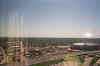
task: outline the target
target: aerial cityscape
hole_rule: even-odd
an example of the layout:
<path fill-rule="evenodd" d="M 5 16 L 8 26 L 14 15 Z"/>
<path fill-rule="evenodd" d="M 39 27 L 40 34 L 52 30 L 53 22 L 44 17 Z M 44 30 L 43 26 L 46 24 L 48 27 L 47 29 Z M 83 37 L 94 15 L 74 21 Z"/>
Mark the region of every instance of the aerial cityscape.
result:
<path fill-rule="evenodd" d="M 0 66 L 100 66 L 100 19 L 100 1 L 98 0 L 0 0 Z"/>
<path fill-rule="evenodd" d="M 100 60 L 99 62 L 100 54 L 100 38 L 90 38 L 92 39 L 88 38 L 8 38 L 4 37 L 6 38 L 0 38 L 0 62 L 1 66 L 3 64 L 7 66 L 49 66 L 47 65 L 52 66 L 56 66 L 54 65 L 59 66 L 96 66 L 100 65 Z"/>

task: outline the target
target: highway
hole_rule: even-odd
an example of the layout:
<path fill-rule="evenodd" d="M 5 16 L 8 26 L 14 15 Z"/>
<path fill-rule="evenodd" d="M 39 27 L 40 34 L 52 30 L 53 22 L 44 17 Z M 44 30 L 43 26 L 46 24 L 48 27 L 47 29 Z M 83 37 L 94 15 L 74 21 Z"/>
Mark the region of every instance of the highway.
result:
<path fill-rule="evenodd" d="M 82 51 L 78 52 L 72 52 L 71 55 L 83 55 L 87 54 L 87 55 L 91 54 L 100 53 L 100 50 L 96 51 L 84 51 L 80 52 Z"/>
<path fill-rule="evenodd" d="M 63 58 L 68 55 L 67 54 L 58 54 L 58 55 L 54 55 L 54 56 L 39 57 L 39 58 L 28 58 L 24 56 L 23 58 L 24 58 L 24 59 L 22 63 L 18 63 L 18 62 L 16 62 L 12 64 L 8 64 L 7 66 L 28 66 L 32 64 L 40 63 L 40 62 L 46 62 L 46 61 L 50 61 L 50 60 L 56 60 L 56 59 L 60 59 Z M 70 53 L 70 55 L 76 56 L 76 55 L 85 55 L 85 54 L 88 54 L 89 55 L 90 54 L 100 53 L 99 49 L 98 51 L 86 51 L 86 52 L 72 52 L 72 53 Z M 85 60 L 84 66 L 88 66 L 90 62 L 91 58 L 87 58 Z M 68 53 L 69 54 L 69 53 Z"/>

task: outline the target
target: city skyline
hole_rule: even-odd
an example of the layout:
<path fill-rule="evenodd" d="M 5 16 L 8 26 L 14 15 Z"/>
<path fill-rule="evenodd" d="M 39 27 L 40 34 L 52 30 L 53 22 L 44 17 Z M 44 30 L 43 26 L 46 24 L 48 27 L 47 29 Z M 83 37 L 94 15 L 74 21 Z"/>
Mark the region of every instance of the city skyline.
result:
<path fill-rule="evenodd" d="M 91 34 L 91 38 L 92 37 L 100 38 L 100 29 L 99 31 L 100 25 L 100 18 L 100 1 L 98 0 L 8 0 L 0 0 L 0 34 L 1 37 L 7 36 L 10 37 L 10 36 L 13 37 L 63 37 L 65 38 L 70 37 L 74 38 L 76 37 L 83 38 L 87 36 L 90 37 L 89 35 Z"/>

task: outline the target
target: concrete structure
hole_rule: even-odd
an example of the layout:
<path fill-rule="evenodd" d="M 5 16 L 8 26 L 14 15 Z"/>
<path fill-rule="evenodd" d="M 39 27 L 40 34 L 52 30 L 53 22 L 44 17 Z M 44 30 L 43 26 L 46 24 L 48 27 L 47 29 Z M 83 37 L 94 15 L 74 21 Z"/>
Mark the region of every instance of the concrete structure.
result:
<path fill-rule="evenodd" d="M 8 51 L 7 49 L 8 57 L 8 63 L 14 62 L 13 61 L 15 58 L 17 53 L 18 54 L 20 54 L 22 58 L 23 46 L 22 39 L 18 39 L 19 37 L 23 37 L 23 15 L 16 12 L 13 12 L 8 14 L 9 19 L 8 26 Z M 10 38 L 9 39 L 9 37 L 10 37 Z M 18 37 L 18 38 L 17 39 L 17 37 Z M 17 55 L 17 56 L 18 56 L 19 55 Z"/>
<path fill-rule="evenodd" d="M 74 49 L 85 50 L 96 50 L 100 49 L 100 45 L 97 43 L 90 43 L 86 42 L 88 43 L 73 43 L 72 47 L 70 48 Z"/>

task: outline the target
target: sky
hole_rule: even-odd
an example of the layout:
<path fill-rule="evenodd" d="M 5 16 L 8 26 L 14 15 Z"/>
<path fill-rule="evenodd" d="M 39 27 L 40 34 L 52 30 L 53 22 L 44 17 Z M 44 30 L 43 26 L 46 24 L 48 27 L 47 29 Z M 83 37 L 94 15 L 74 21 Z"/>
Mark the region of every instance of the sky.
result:
<path fill-rule="evenodd" d="M 10 37 L 65 37 L 63 38 L 73 37 L 71 38 L 77 37 L 81 38 L 86 37 L 87 33 L 88 33 L 89 36 L 91 33 L 91 37 L 93 37 L 100 38 L 100 4 L 100 0 L 0 0 L 0 36 L 3 37 L 7 36 Z"/>

